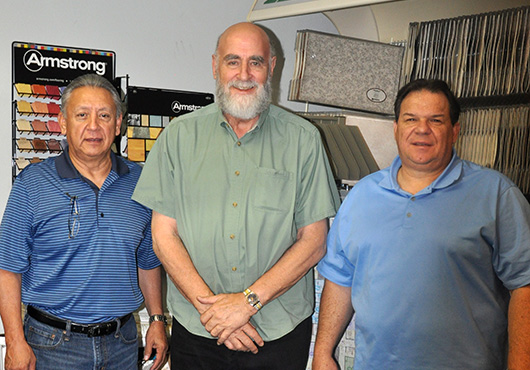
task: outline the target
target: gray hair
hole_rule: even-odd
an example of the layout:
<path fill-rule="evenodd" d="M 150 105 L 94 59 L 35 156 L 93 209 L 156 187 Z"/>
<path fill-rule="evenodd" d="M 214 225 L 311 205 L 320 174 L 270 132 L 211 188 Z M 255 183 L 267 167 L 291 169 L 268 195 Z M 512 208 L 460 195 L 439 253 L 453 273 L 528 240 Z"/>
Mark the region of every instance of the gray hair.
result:
<path fill-rule="evenodd" d="M 78 77 L 71 81 L 69 85 L 65 89 L 62 94 L 61 99 L 61 112 L 66 118 L 66 109 L 69 100 L 73 91 L 78 88 L 83 87 L 87 87 L 102 88 L 108 91 L 111 95 L 115 105 L 116 111 L 116 118 L 119 118 L 124 112 L 121 100 L 119 95 L 115 87 L 106 78 L 96 74 L 87 74 Z"/>

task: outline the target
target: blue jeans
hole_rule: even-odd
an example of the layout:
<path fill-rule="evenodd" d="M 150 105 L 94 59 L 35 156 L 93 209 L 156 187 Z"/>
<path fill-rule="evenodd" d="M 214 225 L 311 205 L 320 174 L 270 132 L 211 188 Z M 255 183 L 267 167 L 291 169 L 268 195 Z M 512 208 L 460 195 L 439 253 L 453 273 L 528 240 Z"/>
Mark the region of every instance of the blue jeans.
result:
<path fill-rule="evenodd" d="M 68 330 L 62 330 L 42 323 L 27 315 L 24 319 L 24 329 L 26 340 L 33 350 L 36 357 L 36 370 L 97 370 L 101 369 L 110 370 L 138 370 L 138 333 L 134 318 L 129 319 L 122 327 L 118 327 L 116 332 L 105 336 L 93 337 L 78 333 L 73 333 Z"/>

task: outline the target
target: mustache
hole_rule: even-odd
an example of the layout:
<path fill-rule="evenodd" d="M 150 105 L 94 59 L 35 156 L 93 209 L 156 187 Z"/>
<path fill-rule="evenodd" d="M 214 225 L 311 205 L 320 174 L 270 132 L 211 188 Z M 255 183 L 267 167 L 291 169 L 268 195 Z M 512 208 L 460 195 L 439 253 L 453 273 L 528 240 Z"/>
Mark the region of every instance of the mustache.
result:
<path fill-rule="evenodd" d="M 256 87 L 260 86 L 259 85 L 258 83 L 254 81 L 250 81 L 234 80 L 235 81 L 231 81 L 228 83 L 228 87 L 234 87 L 240 89 L 250 89 Z"/>

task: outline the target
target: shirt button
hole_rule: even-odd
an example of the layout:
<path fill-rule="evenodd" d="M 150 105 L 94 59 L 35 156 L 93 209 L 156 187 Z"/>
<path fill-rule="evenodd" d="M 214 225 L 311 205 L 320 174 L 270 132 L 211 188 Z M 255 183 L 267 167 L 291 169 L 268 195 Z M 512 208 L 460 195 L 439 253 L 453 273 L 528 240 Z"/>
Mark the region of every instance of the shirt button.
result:
<path fill-rule="evenodd" d="M 416 199 L 417 198 L 413 196 L 412 198 L 411 196 L 411 201 L 415 201 Z"/>
<path fill-rule="evenodd" d="M 235 175 L 238 176 L 240 175 L 240 172 L 239 171 L 235 171 Z"/>
<path fill-rule="evenodd" d="M 241 146 L 241 142 L 239 140 L 237 143 L 238 146 Z"/>
<path fill-rule="evenodd" d="M 237 271 L 237 267 L 232 267 L 232 271 L 235 271 L 233 272 Z"/>
<path fill-rule="evenodd" d="M 237 207 L 238 203 L 236 202 L 234 202 L 233 205 L 233 207 Z"/>
<path fill-rule="evenodd" d="M 234 233 L 233 235 L 232 233 L 230 236 L 230 239 L 234 239 L 235 237 Z"/>
<path fill-rule="evenodd" d="M 408 212 L 406 216 L 409 218 L 413 215 L 409 212 L 409 214 Z"/>

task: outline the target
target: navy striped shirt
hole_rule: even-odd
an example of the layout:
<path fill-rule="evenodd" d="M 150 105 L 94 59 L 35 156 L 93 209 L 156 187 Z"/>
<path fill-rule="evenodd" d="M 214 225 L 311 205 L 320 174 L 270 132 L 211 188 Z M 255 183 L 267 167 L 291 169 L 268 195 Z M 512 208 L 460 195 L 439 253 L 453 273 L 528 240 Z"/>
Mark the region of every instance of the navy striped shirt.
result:
<path fill-rule="evenodd" d="M 108 321 L 134 311 L 144 301 L 138 282 L 137 268 L 151 269 L 161 265 L 152 249 L 150 225 L 151 211 L 133 200 L 131 196 L 141 171 L 141 166 L 112 155 L 112 170 L 99 190 L 80 176 L 66 153 L 29 166 L 20 173 L 13 185 L 0 228 L 0 268 L 22 274 L 22 301 L 62 318 L 81 323 L 94 323 Z"/>

